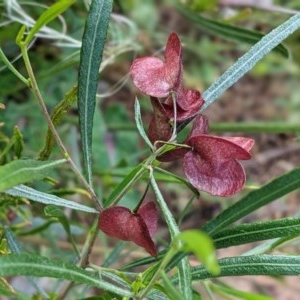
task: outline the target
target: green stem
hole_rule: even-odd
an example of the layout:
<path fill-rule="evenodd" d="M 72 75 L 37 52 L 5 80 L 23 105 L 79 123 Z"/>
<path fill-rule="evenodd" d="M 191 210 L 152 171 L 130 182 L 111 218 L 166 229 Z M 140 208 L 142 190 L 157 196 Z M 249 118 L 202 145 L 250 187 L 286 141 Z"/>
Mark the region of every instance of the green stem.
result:
<path fill-rule="evenodd" d="M 91 229 L 89 232 L 88 237 L 87 237 L 84 245 L 81 251 L 81 255 L 80 260 L 78 264 L 81 267 L 87 266 L 89 257 L 90 254 L 96 238 L 97 237 L 98 229 L 98 219 L 97 217 L 93 224 Z"/>
<path fill-rule="evenodd" d="M 150 173 L 149 178 L 150 176 L 150 182 L 157 199 L 157 203 L 158 203 L 163 213 L 169 229 L 172 241 L 180 232 L 177 225 L 175 220 L 166 203 L 157 184 L 153 175 L 153 171 L 151 167 L 149 167 Z"/>
<path fill-rule="evenodd" d="M 29 86 L 29 80 L 24 77 L 11 63 L 7 58 L 1 48 L 0 46 L 0 58 L 11 72 L 17 77 L 27 86 Z"/>
<path fill-rule="evenodd" d="M 27 71 L 29 76 L 29 87 L 37 100 L 42 110 L 42 112 L 50 129 L 57 144 L 61 150 L 62 154 L 68 161 L 72 169 L 79 179 L 83 184 L 90 194 L 92 200 L 99 211 L 101 212 L 103 209 L 94 192 L 92 188 L 85 179 L 71 158 L 67 151 L 67 150 L 58 134 L 49 114 L 41 94 L 31 65 L 26 46 L 24 43 L 20 43 L 20 47 L 23 58 L 25 65 Z"/>
<path fill-rule="evenodd" d="M 203 282 L 209 298 L 209 300 L 215 300 L 215 298 L 213 292 L 212 293 L 210 282 L 204 280 Z"/>
<path fill-rule="evenodd" d="M 177 249 L 175 247 L 171 247 L 165 255 L 159 266 L 151 278 L 151 279 L 149 283 L 147 283 L 147 286 L 141 291 L 139 295 L 138 294 L 139 299 L 146 299 L 145 297 L 155 284 L 158 279 L 160 275 L 162 270 L 164 270 L 169 262 L 176 253 Z"/>
<path fill-rule="evenodd" d="M 133 211 L 135 213 L 137 213 L 146 196 L 148 192 L 150 184 L 150 181 L 148 181 L 146 188 L 139 202 Z"/>
<path fill-rule="evenodd" d="M 153 163 L 155 161 L 156 157 L 163 153 L 164 150 L 166 146 L 162 146 L 162 147 L 154 151 L 144 162 L 140 163 L 141 167 L 139 169 L 134 175 L 132 179 L 127 183 L 122 188 L 113 199 L 109 202 L 109 206 L 111 206 L 115 205 L 132 186 L 140 179 L 141 179 L 148 169 Z"/>
<path fill-rule="evenodd" d="M 149 167 L 150 175 L 149 174 L 151 184 L 154 192 L 156 196 L 157 203 L 158 203 L 163 213 L 169 229 L 172 242 L 180 232 L 175 220 L 165 201 L 157 184 L 153 175 L 153 171 L 152 167 Z M 179 262 L 178 267 L 180 281 L 180 286 L 183 294 L 186 300 L 192 299 L 191 286 L 191 276 L 190 265 L 187 257 L 185 257 Z"/>
<path fill-rule="evenodd" d="M 183 220 L 183 219 L 189 210 L 191 206 L 194 201 L 195 197 L 195 195 L 194 193 L 182 211 L 178 220 L 178 224 L 180 225 Z"/>
<path fill-rule="evenodd" d="M 111 201 L 109 206 L 112 206 L 118 203 L 121 199 L 132 186 L 146 173 L 146 169 L 144 165 L 134 176 L 127 185 L 123 188 L 122 189 L 112 201 Z"/>
<path fill-rule="evenodd" d="M 85 241 L 85 242 L 81 251 L 80 259 L 77 265 L 80 267 L 86 267 L 89 263 L 89 257 L 91 252 L 98 233 L 98 217 L 94 222 Z M 61 295 L 58 298 L 62 300 L 65 299 L 67 294 L 72 287 L 74 283 L 72 282 L 68 282 L 68 283 L 62 286 L 61 291 L 57 294 Z"/>

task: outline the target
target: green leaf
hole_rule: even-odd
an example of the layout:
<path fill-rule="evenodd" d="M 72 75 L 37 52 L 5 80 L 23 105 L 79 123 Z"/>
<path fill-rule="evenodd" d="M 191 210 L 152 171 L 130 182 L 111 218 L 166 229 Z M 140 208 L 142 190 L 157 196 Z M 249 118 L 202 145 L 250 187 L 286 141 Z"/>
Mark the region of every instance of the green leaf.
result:
<path fill-rule="evenodd" d="M 285 195 L 291 192 L 300 187 L 300 168 L 297 168 L 277 178 L 257 190 L 252 191 L 240 200 L 234 204 L 230 206 L 216 217 L 210 221 L 205 224 L 202 229 L 210 235 L 214 234 L 227 226 L 240 219 L 246 216 L 252 212 Z"/>
<path fill-rule="evenodd" d="M 187 187 L 197 196 L 201 195 L 200 194 L 198 190 L 194 187 L 185 179 L 173 173 L 159 167 L 155 167 L 154 170 L 159 172 L 160 173 L 155 172 L 154 175 L 154 176 L 157 181 L 170 182 L 183 184 Z"/>
<path fill-rule="evenodd" d="M 111 299 L 116 300 L 122 300 L 125 298 L 121 298 L 123 297 L 117 295 L 114 293 L 109 292 L 105 292 L 101 294 L 102 295 L 92 296 L 87 298 L 83 298 L 80 300 L 113 300 Z"/>
<path fill-rule="evenodd" d="M 235 296 L 241 299 L 246 300 L 272 300 L 274 299 L 268 296 L 251 293 L 238 290 L 228 286 L 224 286 L 218 285 L 214 284 L 216 285 L 210 285 L 213 291 L 217 291 L 228 294 L 229 295 Z"/>
<path fill-rule="evenodd" d="M 161 260 L 166 252 L 167 251 L 161 251 L 158 256 L 158 259 L 149 256 L 144 258 L 138 259 L 135 260 L 129 263 L 125 264 L 121 267 L 121 270 L 130 270 L 137 267 L 147 265 L 152 264 L 158 260 Z"/>
<path fill-rule="evenodd" d="M 300 235 L 300 218 L 286 218 L 282 219 L 255 223 L 249 224 L 244 224 L 224 229 L 220 231 L 213 235 L 213 238 L 215 246 L 217 249 L 238 245 L 269 239 L 281 237 L 293 236 Z"/>
<path fill-rule="evenodd" d="M 208 107 L 211 104 L 222 94 L 231 86 L 245 74 L 254 67 L 254 65 L 273 49 L 275 47 L 300 27 L 300 13 L 298 13 L 276 28 L 269 33 L 265 36 L 257 43 L 233 65 L 208 88 L 202 95 L 205 100 L 205 104 L 202 106 L 201 111 Z"/>
<path fill-rule="evenodd" d="M 110 206 L 115 203 L 117 203 L 128 190 L 132 186 L 133 182 L 137 181 L 138 179 L 142 177 L 145 172 L 146 174 L 146 170 L 144 167 L 143 163 L 141 163 L 135 167 L 115 188 L 112 193 L 106 201 L 105 200 L 104 206 L 105 208 Z"/>
<path fill-rule="evenodd" d="M 86 23 L 82 41 L 79 70 L 78 87 L 78 100 L 79 120 L 85 171 L 89 184 L 92 184 L 92 141 L 93 119 L 97 89 L 99 68 L 102 60 L 102 55 L 106 38 L 113 0 L 93 0 L 91 4 L 89 14 Z"/>
<path fill-rule="evenodd" d="M 300 256 L 272 255 L 252 255 L 250 256 L 242 256 L 226 258 L 221 259 L 218 261 L 221 269 L 221 271 L 217 276 L 213 276 L 202 266 L 195 267 L 191 268 L 193 281 L 202 280 L 209 278 L 216 277 L 233 276 L 256 275 L 283 276 L 296 275 L 300 275 Z M 175 277 L 175 282 L 177 282 L 179 278 Z"/>
<path fill-rule="evenodd" d="M 159 188 L 156 182 L 152 172 L 150 174 L 150 180 L 152 188 L 156 197 L 156 200 L 164 216 L 164 218 L 168 226 L 171 237 L 173 241 L 180 233 L 179 229 L 173 216 L 167 205 Z M 185 257 L 179 261 L 178 266 L 179 277 L 180 279 L 179 284 L 183 295 L 186 300 L 192 299 L 191 287 L 190 266 L 188 259 L 188 257 Z"/>
<path fill-rule="evenodd" d="M 13 134 L 14 144 L 14 151 L 15 155 L 19 160 L 20 158 L 24 148 L 24 144 L 23 135 L 17 125 L 16 127 L 15 125 Z"/>
<path fill-rule="evenodd" d="M 80 58 L 80 50 L 77 50 L 73 49 L 74 52 L 73 52 L 69 55 L 68 56 L 63 58 L 60 61 L 49 68 L 41 70 L 40 69 L 39 75 L 39 79 L 49 78 L 50 77 L 58 75 L 56 74 L 62 71 L 66 71 L 66 70 L 76 66 L 77 68 Z"/>
<path fill-rule="evenodd" d="M 188 7 L 192 10 L 198 12 L 203 11 L 207 11 L 214 10 L 216 7 L 218 3 L 218 0 L 186 0 L 184 1 L 180 1 L 185 4 L 184 5 Z"/>
<path fill-rule="evenodd" d="M 7 58 L 1 48 L 0 46 L 0 61 L 2 61 L 11 72 L 18 78 L 27 86 L 29 85 L 29 83 L 27 79 L 20 73 L 19 72 Z M 0 103 L 0 108 L 3 109 L 5 108 L 4 104 Z"/>
<path fill-rule="evenodd" d="M 137 128 L 141 136 L 144 140 L 146 144 L 151 148 L 149 149 L 153 149 L 153 146 L 148 137 L 144 129 L 143 123 L 141 117 L 140 105 L 138 100 L 136 97 L 135 102 L 134 108 L 135 116 L 135 120 Z"/>
<path fill-rule="evenodd" d="M 169 278 L 164 271 L 161 271 L 160 276 L 162 280 L 162 285 L 164 289 L 164 292 L 168 295 L 169 299 L 176 300 L 180 300 L 184 299 L 183 295 L 179 293 L 178 289 L 174 287 L 172 283 Z"/>
<path fill-rule="evenodd" d="M 15 138 L 13 137 L 9 139 L 6 143 L 6 144 L 3 145 L 0 153 L 0 163 L 3 164 L 3 162 L 7 160 L 10 161 L 10 159 L 7 159 L 8 154 L 10 154 L 10 151 L 13 146 L 14 146 L 15 142 Z M 3 141 L 6 141 L 6 139 L 3 139 Z"/>
<path fill-rule="evenodd" d="M 16 293 L 12 286 L 7 282 L 5 278 L 0 277 L 0 295 L 5 296 L 9 296 L 11 297 L 16 296 Z"/>
<path fill-rule="evenodd" d="M 167 205 L 159 188 L 152 173 L 150 173 L 150 180 L 152 188 L 157 200 L 157 202 L 161 209 L 164 216 L 164 218 L 168 226 L 171 237 L 172 240 L 176 238 L 179 234 L 180 232 L 173 215 L 172 214 Z"/>
<path fill-rule="evenodd" d="M 75 0 L 60 0 L 55 3 L 51 6 L 44 12 L 43 12 L 37 20 L 35 24 L 31 29 L 28 34 L 25 40 L 25 44 L 28 45 L 31 41 L 36 33 L 44 26 L 53 20 L 58 16 L 63 13 L 66 9 L 74 3 L 75 3 Z"/>
<path fill-rule="evenodd" d="M 5 236 L 6 236 L 9 247 L 13 254 L 21 254 L 23 251 L 21 246 L 18 240 L 14 234 L 10 229 L 9 227 L 5 227 Z M 30 275 L 28 279 L 30 284 L 45 298 L 47 298 L 47 295 L 45 291 L 37 284 L 36 283 L 33 277 L 31 277 Z"/>
<path fill-rule="evenodd" d="M 9 70 L 18 78 L 26 85 L 28 86 L 29 85 L 28 81 L 13 65 L 7 58 L 1 48 L 0 46 L 0 59 L 5 65 L 8 69 Z M 0 106 L 1 109 L 4 109 L 5 105 L 1 103 Z"/>
<path fill-rule="evenodd" d="M 51 115 L 51 119 L 54 126 L 57 126 L 60 122 L 63 116 L 70 110 L 72 106 L 77 100 L 77 86 L 76 86 L 71 89 L 55 107 Z M 54 146 L 54 139 L 53 134 L 49 127 L 48 127 L 45 144 L 43 148 L 40 152 L 38 158 L 40 160 L 47 160 L 49 157 L 51 153 Z"/>
<path fill-rule="evenodd" d="M 17 45 L 20 47 L 24 44 L 24 40 L 23 42 L 25 32 L 26 30 L 27 29 L 25 25 L 22 25 L 17 35 L 15 40 Z M 19 76 L 14 72 L 13 68 L 10 68 L 10 69 L 19 79 Z M 29 86 L 29 81 L 22 81 L 28 86 Z"/>
<path fill-rule="evenodd" d="M 50 227 L 52 224 L 57 223 L 57 219 L 56 221 L 53 217 L 53 219 L 51 219 L 42 223 L 42 224 L 37 225 L 28 230 L 23 230 L 18 232 L 18 236 L 29 236 L 40 233 Z"/>
<path fill-rule="evenodd" d="M 49 205 L 49 204 L 59 206 L 61 206 L 73 209 L 91 213 L 97 213 L 99 212 L 95 209 L 91 207 L 86 206 L 73 201 L 68 200 L 49 194 L 38 191 L 32 188 L 28 187 L 24 185 L 20 185 L 5 191 L 5 193 L 13 196 L 26 198 L 36 202 Z"/>
<path fill-rule="evenodd" d="M 156 181 L 161 182 L 174 183 L 178 184 L 182 184 L 189 188 L 195 195 L 199 196 L 199 191 L 190 184 L 187 180 L 180 176 L 161 168 L 155 165 L 154 170 L 154 176 L 156 180 Z M 114 168 L 110 170 L 105 171 L 97 173 L 103 176 L 109 176 L 118 178 L 119 177 L 123 178 L 124 177 L 132 170 L 132 167 L 122 167 L 118 168 Z M 142 177 L 143 180 L 148 181 L 148 174 L 144 174 Z"/>
<path fill-rule="evenodd" d="M 266 35 L 260 32 L 239 27 L 229 24 L 225 22 L 216 21 L 211 19 L 206 18 L 197 13 L 193 12 L 190 10 L 186 9 L 182 6 L 178 6 L 179 11 L 188 19 L 192 21 L 197 25 L 202 28 L 225 39 L 229 39 L 240 42 L 247 43 L 252 45 L 261 40 L 265 36 Z M 272 49 L 285 57 L 289 57 L 289 53 L 285 46 L 280 44 Z"/>
<path fill-rule="evenodd" d="M 203 264 L 211 274 L 216 275 L 220 272 L 220 268 L 219 268 L 215 254 L 215 248 L 213 242 L 209 236 L 203 232 L 196 230 L 188 230 L 183 232 L 182 232 L 177 236 L 178 240 L 182 242 L 182 246 L 180 248 L 181 251 L 188 252 L 193 252 L 197 257 Z"/>
<path fill-rule="evenodd" d="M 11 253 L 11 251 L 8 245 L 7 239 L 3 237 L 2 238 L 2 233 L 1 231 L 0 244 L 0 255 L 6 255 L 10 253 Z"/>
<path fill-rule="evenodd" d="M 19 160 L 13 161 L 2 166 L 0 166 L 0 179 L 1 177 L 0 186 L 0 192 L 8 189 L 22 183 L 29 182 L 47 177 L 53 169 L 54 169 L 59 165 L 66 162 L 66 159 L 51 161 L 44 162 L 28 159 L 30 160 Z"/>
<path fill-rule="evenodd" d="M 130 286 L 123 281 L 122 282 L 126 287 L 122 288 L 117 286 L 111 282 L 111 278 L 105 279 L 101 272 L 98 276 L 82 269 L 74 265 L 61 260 L 54 259 L 32 254 L 13 254 L 5 256 L 0 256 L 0 276 L 14 276 L 18 275 L 42 277 L 49 277 L 68 280 L 77 283 L 85 284 L 105 290 L 112 292 L 118 295 L 130 297 L 134 296 L 130 291 Z"/>
<path fill-rule="evenodd" d="M 13 158 L 11 159 L 16 159 L 16 158 L 20 159 L 24 147 L 24 143 L 22 134 L 18 127 L 19 126 L 14 126 L 14 129 L 12 137 L 6 142 L 5 146 L 2 147 L 0 154 L 0 162 L 6 161 L 7 160 L 11 160 L 7 158 L 9 156 Z M 5 141 L 6 139 L 2 140 Z M 13 154 L 11 155 L 9 155 L 9 154 Z"/>
<path fill-rule="evenodd" d="M 44 210 L 45 215 L 48 216 L 57 218 L 62 225 L 66 232 L 69 240 L 78 256 L 79 258 L 80 253 L 77 247 L 71 231 L 70 225 L 68 219 L 65 215 L 62 210 L 54 205 L 48 205 Z"/>
<path fill-rule="evenodd" d="M 7 245 L 8 243 L 9 248 L 12 252 L 13 253 L 18 254 L 22 253 L 22 249 L 20 244 L 18 240 L 16 238 L 14 234 L 9 227 L 5 227 L 5 236 L 7 240 Z"/>
<path fill-rule="evenodd" d="M 118 244 L 115 245 L 113 249 L 102 263 L 101 267 L 105 267 L 106 268 L 110 266 L 114 263 L 120 258 L 120 254 L 122 250 L 123 250 L 126 245 L 126 242 L 124 241 L 119 241 Z"/>

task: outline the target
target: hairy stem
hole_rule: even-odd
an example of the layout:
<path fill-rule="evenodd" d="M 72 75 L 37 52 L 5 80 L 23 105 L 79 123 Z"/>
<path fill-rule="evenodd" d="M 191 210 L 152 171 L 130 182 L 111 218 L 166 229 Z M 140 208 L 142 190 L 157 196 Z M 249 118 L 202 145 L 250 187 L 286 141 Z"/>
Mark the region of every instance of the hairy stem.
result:
<path fill-rule="evenodd" d="M 24 44 L 20 43 L 20 46 L 23 58 L 29 77 L 29 87 L 37 100 L 42 110 L 42 112 L 51 131 L 55 140 L 61 151 L 64 157 L 66 158 L 72 169 L 82 183 L 88 191 L 95 205 L 99 211 L 102 211 L 103 209 L 94 192 L 92 188 L 85 179 L 68 153 L 66 148 L 63 143 L 52 121 L 45 104 L 38 86 L 28 55 L 27 49 Z"/>
<path fill-rule="evenodd" d="M 80 260 L 79 260 L 77 265 L 80 267 L 85 267 L 90 264 L 89 263 L 89 257 L 96 239 L 98 231 L 98 217 L 94 222 L 92 226 L 86 239 L 81 251 Z M 72 287 L 74 283 L 70 281 L 63 285 L 59 293 L 59 299 L 63 300 L 66 296 Z"/>

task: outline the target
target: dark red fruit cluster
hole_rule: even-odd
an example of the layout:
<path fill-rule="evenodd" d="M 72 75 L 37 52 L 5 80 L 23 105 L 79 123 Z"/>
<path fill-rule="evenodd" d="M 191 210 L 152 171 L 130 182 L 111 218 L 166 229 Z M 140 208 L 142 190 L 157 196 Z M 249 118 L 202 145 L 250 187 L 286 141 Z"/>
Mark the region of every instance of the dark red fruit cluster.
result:
<path fill-rule="evenodd" d="M 175 126 L 188 119 L 194 118 L 192 129 L 185 141 L 175 148 L 157 157 L 162 161 L 172 161 L 183 158 L 183 170 L 189 182 L 198 189 L 217 196 L 230 196 L 240 191 L 245 183 L 245 171 L 238 160 L 247 160 L 251 158 L 250 150 L 254 143 L 253 139 L 241 137 L 219 137 L 210 135 L 208 120 L 204 115 L 198 114 L 204 102 L 199 91 L 184 87 L 183 82 L 182 49 L 181 43 L 176 33 L 171 33 L 168 39 L 164 55 L 164 61 L 154 57 L 144 57 L 136 59 L 132 64 L 131 73 L 134 83 L 139 90 L 150 96 L 153 111 L 153 115 L 149 125 L 148 134 L 152 143 L 159 142 L 169 142 Z M 122 240 L 131 241 L 144 248 L 153 256 L 158 256 L 152 238 L 157 229 L 157 212 L 154 202 L 148 202 L 140 207 L 135 214 L 126 207 L 116 206 L 106 209 L 100 214 L 99 227 L 102 231 L 111 236 Z"/>
<path fill-rule="evenodd" d="M 191 148 L 178 148 L 170 151 L 158 158 L 162 161 L 172 161 L 178 159 L 183 158 L 183 166 L 184 172 L 190 183 L 198 189 L 217 196 L 230 196 L 240 191 L 245 183 L 245 172 L 238 160 L 249 160 L 251 156 L 249 152 L 255 142 L 251 139 L 242 137 L 233 137 L 223 138 L 209 135 L 207 118 L 198 113 L 204 102 L 199 91 L 184 87 L 183 82 L 182 47 L 178 35 L 172 32 L 168 39 L 164 55 L 164 61 L 154 57 L 144 57 L 136 59 L 133 63 L 131 69 L 131 73 L 134 83 L 139 90 L 150 96 L 154 113 L 150 123 L 148 132 L 150 140 L 154 143 L 156 141 L 168 141 L 172 134 L 174 115 L 174 111 L 178 112 L 175 120 L 179 123 L 187 119 L 195 117 L 192 129 L 188 138 L 183 142 Z M 176 103 L 176 110 L 174 110 L 172 97 L 175 97 Z"/>

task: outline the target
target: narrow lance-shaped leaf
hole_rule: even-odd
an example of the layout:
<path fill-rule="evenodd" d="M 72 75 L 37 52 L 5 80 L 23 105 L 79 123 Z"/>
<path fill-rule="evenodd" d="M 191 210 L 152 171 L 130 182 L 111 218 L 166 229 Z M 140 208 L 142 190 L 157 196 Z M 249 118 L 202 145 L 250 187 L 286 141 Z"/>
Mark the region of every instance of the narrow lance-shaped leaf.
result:
<path fill-rule="evenodd" d="M 272 300 L 275 298 L 271 298 L 271 297 L 259 294 L 251 293 L 243 291 L 238 290 L 233 288 L 229 286 L 216 284 L 214 285 L 210 284 L 210 286 L 212 290 L 223 294 L 223 293 L 237 297 L 237 299 L 252 300 Z"/>
<path fill-rule="evenodd" d="M 300 13 L 298 13 L 276 28 L 266 35 L 245 54 L 232 66 L 215 82 L 205 91 L 202 95 L 205 100 L 205 104 L 202 106 L 201 111 L 202 111 L 215 101 L 218 97 L 222 94 L 239 79 L 250 70 L 253 68 L 256 63 L 260 60 L 274 48 L 300 27 Z"/>
<path fill-rule="evenodd" d="M 25 44 L 27 45 L 30 43 L 34 36 L 41 28 L 54 19 L 62 13 L 71 5 L 76 1 L 74 0 L 60 0 L 55 3 L 51 6 L 43 13 L 40 16 L 33 27 L 32 27 L 27 36 L 25 40 Z"/>
<path fill-rule="evenodd" d="M 161 270 L 160 275 L 162 282 L 162 287 L 160 287 L 164 292 L 165 293 L 168 295 L 169 299 L 176 300 L 180 300 L 184 299 L 183 295 L 178 291 L 178 289 L 173 286 L 170 280 L 170 279 L 164 271 L 162 271 Z M 155 297 L 154 299 L 156 299 Z M 149 295 L 148 296 L 149 298 Z"/>
<path fill-rule="evenodd" d="M 14 140 L 14 151 L 15 155 L 18 159 L 20 158 L 23 151 L 24 145 L 23 135 L 17 125 L 16 127 L 15 125 L 14 130 L 13 136 Z"/>
<path fill-rule="evenodd" d="M 135 182 L 145 174 L 147 170 L 144 167 L 143 163 L 141 163 L 131 170 L 132 171 L 127 174 L 120 183 L 116 186 L 111 194 L 105 202 L 104 205 L 105 208 L 117 203 L 128 190 L 132 185 Z"/>
<path fill-rule="evenodd" d="M 40 256 L 32 254 L 12 254 L 5 256 L 0 256 L 0 276 L 13 276 L 20 275 L 42 277 L 51 277 L 61 279 L 69 280 L 75 283 L 80 283 L 85 284 L 109 291 L 121 296 L 133 297 L 128 285 L 124 288 L 119 287 L 111 283 L 111 280 L 105 280 L 103 275 L 98 277 L 94 274 L 88 272 L 72 264 L 63 261 Z"/>
<path fill-rule="evenodd" d="M 159 167 L 155 167 L 155 171 L 154 176 L 157 181 L 169 182 L 173 182 L 178 184 L 182 184 L 184 185 L 194 193 L 194 195 L 199 196 L 199 190 L 198 190 L 190 184 L 188 180 L 179 176 Z"/>
<path fill-rule="evenodd" d="M 213 242 L 209 236 L 203 232 L 196 230 L 188 230 L 183 232 L 178 235 L 178 240 L 182 242 L 182 246 L 180 250 L 187 252 L 193 252 L 197 257 L 200 260 L 210 273 L 217 275 L 220 271 L 215 254 L 215 250 Z"/>
<path fill-rule="evenodd" d="M 9 227 L 5 227 L 5 236 L 7 240 L 8 245 L 12 253 L 19 254 L 21 254 L 23 251 L 19 242 L 16 238 L 13 233 Z"/>
<path fill-rule="evenodd" d="M 55 107 L 51 115 L 51 119 L 55 127 L 56 126 L 57 126 L 61 120 L 64 115 L 71 109 L 72 105 L 76 102 L 77 98 L 77 86 L 76 86 L 71 89 Z M 51 153 L 54 146 L 54 139 L 52 131 L 48 128 L 46 136 L 45 144 L 43 148 L 40 152 L 39 155 L 39 159 L 42 160 L 47 160 L 49 157 Z"/>
<path fill-rule="evenodd" d="M 8 59 L 1 48 L 0 46 L 0 59 L 8 69 L 9 70 L 20 80 L 26 85 L 28 86 L 29 85 L 28 81 L 13 65 Z M 0 109 L 5 109 L 5 105 L 1 103 L 0 104 Z"/>
<path fill-rule="evenodd" d="M 69 240 L 79 258 L 80 254 L 75 241 L 72 234 L 70 225 L 68 219 L 64 213 L 61 209 L 54 205 L 48 205 L 44 210 L 45 215 L 48 216 L 56 218 L 61 224 L 66 232 Z"/>
<path fill-rule="evenodd" d="M 210 221 L 205 224 L 202 228 L 203 230 L 211 235 L 215 233 L 236 221 L 240 219 L 263 206 L 264 206 L 280 197 L 285 195 L 300 187 L 300 182 L 299 178 L 300 174 L 300 168 L 297 168 L 275 179 L 257 190 L 252 191 L 240 200 L 232 205 L 222 212 L 216 217 Z"/>
<path fill-rule="evenodd" d="M 264 37 L 264 34 L 260 32 L 254 30 L 250 30 L 245 28 L 238 27 L 225 22 L 216 21 L 211 19 L 206 18 L 201 15 L 190 10 L 186 9 L 181 5 L 178 6 L 179 11 L 188 19 L 192 21 L 197 25 L 202 28 L 206 30 L 224 38 L 224 39 L 228 39 L 246 43 L 250 44 L 254 44 Z M 275 51 L 279 53 L 285 57 L 289 57 L 289 53 L 285 46 L 280 44 L 274 48 L 274 52 Z"/>
<path fill-rule="evenodd" d="M 0 167 L 0 192 L 8 189 L 22 183 L 29 182 L 47 177 L 53 169 L 54 169 L 59 165 L 67 161 L 64 159 L 59 160 L 43 162 L 34 160 L 19 160 L 13 161 L 7 164 Z"/>
<path fill-rule="evenodd" d="M 5 236 L 6 236 L 9 247 L 12 253 L 19 254 L 21 254 L 23 251 L 21 246 L 19 242 L 14 234 L 10 229 L 11 228 L 6 227 L 5 230 Z M 29 283 L 42 295 L 47 298 L 47 295 L 45 291 L 37 285 L 33 277 L 30 276 L 28 279 L 29 279 Z"/>
<path fill-rule="evenodd" d="M 137 128 L 142 138 L 143 138 L 145 142 L 150 148 L 151 149 L 153 148 L 152 144 L 149 139 L 144 129 L 143 124 L 141 117 L 140 105 L 138 100 L 136 97 L 135 102 L 134 110 L 135 114 L 135 120 Z"/>
<path fill-rule="evenodd" d="M 201 229 L 209 234 L 215 240 L 217 249 L 219 248 L 247 243 L 271 238 L 283 236 L 288 239 L 299 234 L 298 218 L 289 218 L 258 223 L 250 224 L 245 224 L 226 229 L 227 226 L 249 214 L 259 208 L 300 187 L 299 177 L 300 173 L 300 169 L 296 169 L 275 179 L 258 190 L 251 192 L 243 198 L 222 212 L 215 218 L 205 224 Z M 254 249 L 247 252 L 247 255 L 261 253 L 268 250 L 280 239 L 273 242 L 267 243 L 258 249 Z M 170 266 L 176 265 L 187 253 L 181 253 L 171 261 Z"/>
<path fill-rule="evenodd" d="M 255 223 L 249 224 L 243 224 L 235 226 L 230 228 L 226 228 L 220 231 L 213 235 L 214 244 L 216 248 L 222 248 L 249 243 L 252 242 L 259 241 L 281 237 L 300 235 L 300 218 L 286 218 L 282 219 Z"/>
<path fill-rule="evenodd" d="M 78 87 L 78 105 L 80 130 L 85 170 L 88 182 L 91 184 L 92 180 L 92 152 L 91 154 L 92 142 L 93 118 L 95 107 L 95 102 L 97 90 L 99 68 L 102 60 L 102 55 L 106 38 L 109 21 L 112 8 L 112 0 L 93 0 L 91 4 L 88 17 L 86 23 L 82 41 L 79 70 Z"/>
<path fill-rule="evenodd" d="M 192 280 L 194 281 L 208 279 L 206 278 L 229 276 L 257 275 L 283 276 L 285 275 L 289 276 L 296 275 L 300 275 L 300 256 L 274 255 L 252 255 L 250 256 L 241 256 L 235 257 L 225 258 L 218 260 L 219 266 L 220 264 L 221 272 L 217 276 L 213 276 L 202 266 L 192 268 Z M 178 281 L 177 276 L 175 280 Z"/>
<path fill-rule="evenodd" d="M 73 201 L 68 200 L 46 193 L 38 191 L 32 188 L 28 187 L 24 185 L 20 185 L 5 191 L 5 193 L 14 196 L 19 197 L 23 197 L 39 203 L 50 205 L 53 205 L 60 206 L 91 213 L 98 213 L 98 211 L 91 207 L 86 206 Z"/>
<path fill-rule="evenodd" d="M 10 284 L 9 286 L 9 284 L 5 278 L 1 277 L 0 278 L 0 295 L 5 296 L 11 297 L 11 300 L 14 297 L 16 297 L 16 292 Z"/>

